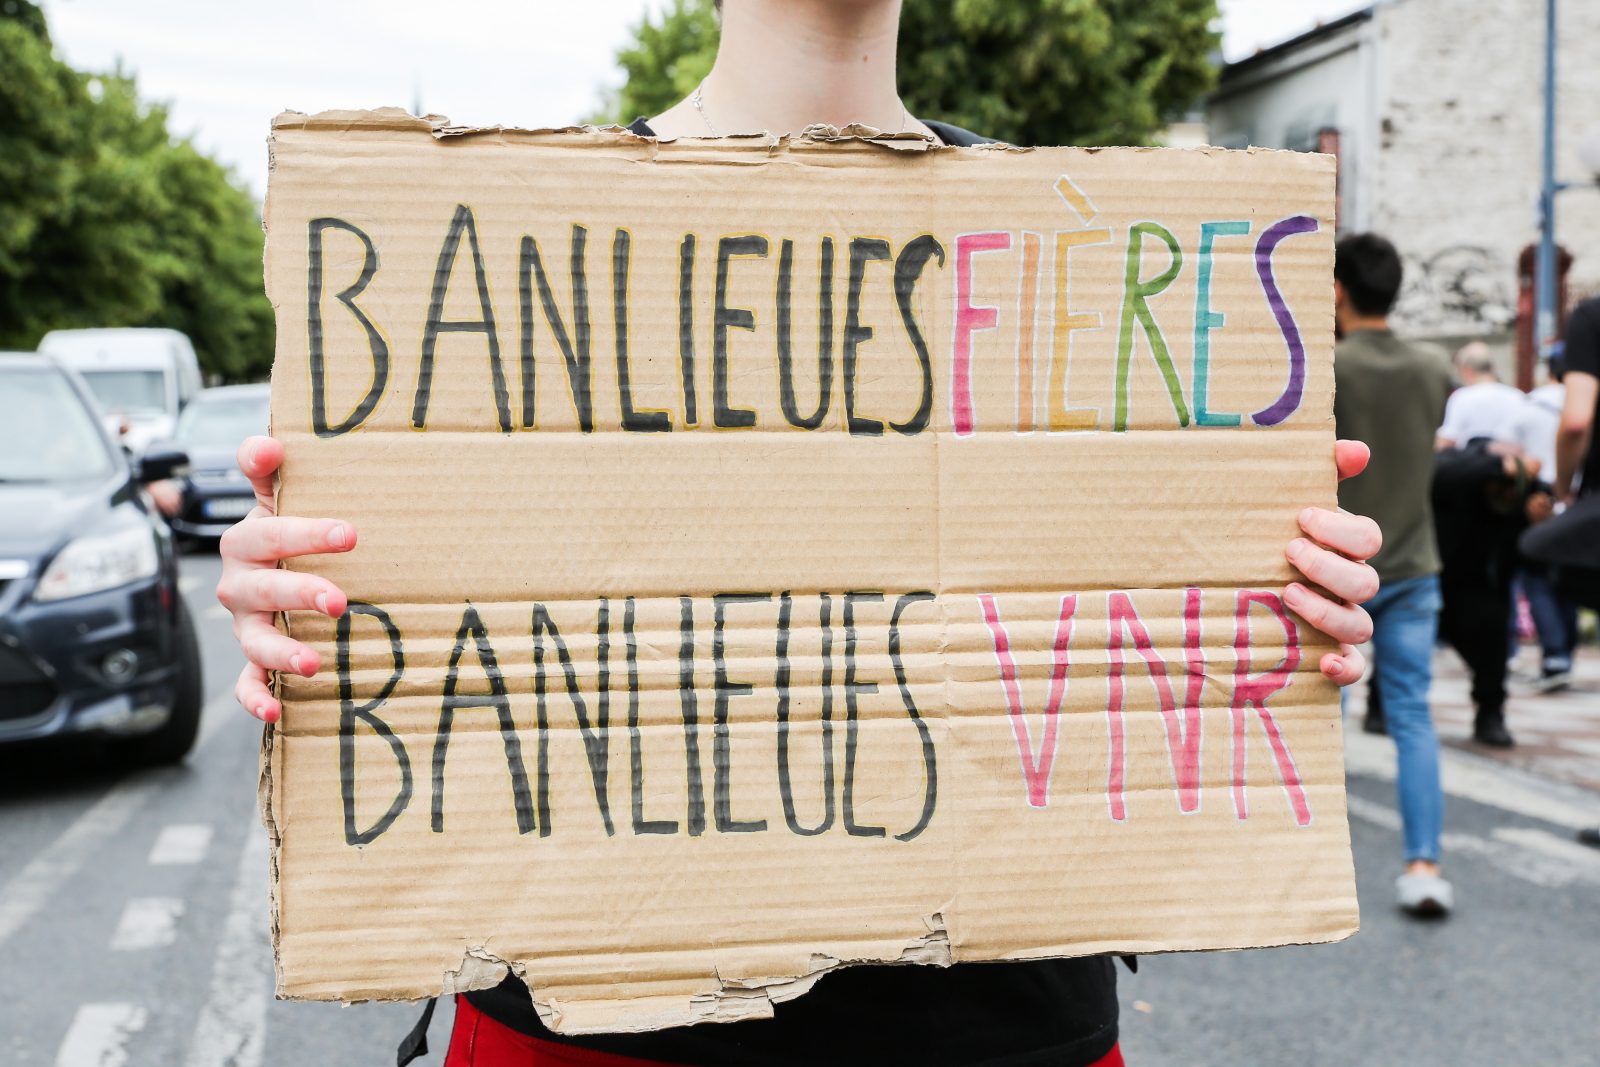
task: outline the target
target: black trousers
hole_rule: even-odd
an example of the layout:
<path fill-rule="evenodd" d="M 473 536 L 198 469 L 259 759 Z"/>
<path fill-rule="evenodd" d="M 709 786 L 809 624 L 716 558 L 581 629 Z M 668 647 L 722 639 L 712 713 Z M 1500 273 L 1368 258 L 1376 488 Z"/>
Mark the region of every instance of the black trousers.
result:
<path fill-rule="evenodd" d="M 1472 673 L 1472 698 L 1480 716 L 1501 714 L 1505 703 L 1507 659 L 1506 623 L 1511 607 L 1510 587 L 1483 580 L 1482 574 L 1474 574 L 1469 578 L 1454 578 L 1447 570 L 1441 578 L 1442 605 L 1439 635 L 1463 657 Z"/>

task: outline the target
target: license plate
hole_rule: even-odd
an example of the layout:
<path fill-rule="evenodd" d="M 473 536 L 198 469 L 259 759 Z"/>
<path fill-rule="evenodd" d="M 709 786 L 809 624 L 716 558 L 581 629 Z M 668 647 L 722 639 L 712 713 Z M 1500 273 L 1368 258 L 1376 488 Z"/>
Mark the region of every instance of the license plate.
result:
<path fill-rule="evenodd" d="M 209 500 L 204 504 L 204 512 L 209 518 L 230 519 L 238 519 L 246 515 L 254 506 L 256 500 L 252 498 L 225 498 Z"/>

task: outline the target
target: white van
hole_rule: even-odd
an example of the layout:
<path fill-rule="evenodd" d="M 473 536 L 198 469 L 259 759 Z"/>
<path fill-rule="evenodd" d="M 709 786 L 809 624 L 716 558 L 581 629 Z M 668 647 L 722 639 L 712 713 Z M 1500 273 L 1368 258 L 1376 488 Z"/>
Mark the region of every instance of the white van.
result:
<path fill-rule="evenodd" d="M 177 330 L 157 328 L 63 329 L 46 334 L 38 348 L 80 373 L 101 407 L 109 430 L 136 456 L 153 441 L 172 438 L 179 413 L 199 392 L 203 384 L 196 354 L 188 337 Z"/>

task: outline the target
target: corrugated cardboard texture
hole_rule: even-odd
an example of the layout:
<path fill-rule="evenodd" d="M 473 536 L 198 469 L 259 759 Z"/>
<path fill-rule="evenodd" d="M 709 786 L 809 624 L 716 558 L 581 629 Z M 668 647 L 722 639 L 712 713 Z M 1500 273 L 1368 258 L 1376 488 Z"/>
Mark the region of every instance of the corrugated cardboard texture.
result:
<path fill-rule="evenodd" d="M 950 149 L 840 137 L 659 143 L 619 132 L 440 129 L 393 112 L 281 116 L 273 132 L 267 283 L 279 321 L 272 426 L 285 445 L 281 511 L 352 520 L 361 542 L 351 554 L 291 564 L 332 578 L 361 603 L 339 626 L 308 613 L 285 620 L 330 666 L 315 679 L 281 679 L 286 710 L 266 749 L 280 994 L 308 998 L 407 998 L 494 984 L 509 965 L 525 977 L 549 1023 L 564 1032 L 650 1028 L 763 1014 L 834 966 L 1251 947 L 1337 940 L 1357 926 L 1336 691 L 1315 669 L 1326 642 L 1277 601 L 1300 508 L 1333 505 L 1331 317 L 1334 169 L 1327 157 L 1272 152 Z"/>

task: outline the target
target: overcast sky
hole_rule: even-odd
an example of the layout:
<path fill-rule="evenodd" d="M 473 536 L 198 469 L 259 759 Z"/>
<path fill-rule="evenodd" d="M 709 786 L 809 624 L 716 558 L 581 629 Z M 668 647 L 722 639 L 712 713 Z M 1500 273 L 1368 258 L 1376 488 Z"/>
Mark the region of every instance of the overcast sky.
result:
<path fill-rule="evenodd" d="M 211 0 L 163 0 L 156 4 L 113 0 L 44 0 L 52 32 L 63 57 L 79 68 L 99 71 L 120 63 L 136 74 L 143 94 L 170 103 L 174 128 L 233 167 L 258 196 L 265 190 L 265 140 L 271 116 L 284 109 L 312 111 L 335 107 L 421 106 L 463 124 L 563 125 L 593 111 L 601 88 L 618 80 L 613 55 L 641 14 L 662 5 L 662 0 L 448 0 L 275 0 L 270 4 L 241 4 Z M 1232 60 L 1365 5 L 1361 0 L 1222 0 L 1225 55 Z"/>

